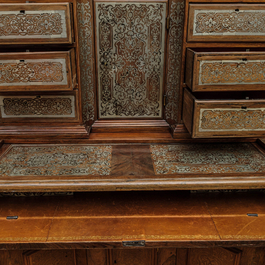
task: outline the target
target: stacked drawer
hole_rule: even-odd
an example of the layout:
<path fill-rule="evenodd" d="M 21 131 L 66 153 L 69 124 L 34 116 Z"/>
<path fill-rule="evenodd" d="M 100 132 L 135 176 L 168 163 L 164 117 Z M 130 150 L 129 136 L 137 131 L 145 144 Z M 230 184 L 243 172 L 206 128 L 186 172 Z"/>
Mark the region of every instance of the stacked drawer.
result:
<path fill-rule="evenodd" d="M 184 91 L 183 121 L 193 138 L 224 137 L 253 137 L 265 135 L 265 94 L 261 91 L 265 91 L 265 52 L 259 51 L 252 51 L 248 49 L 248 42 L 261 42 L 265 40 L 265 5 L 245 4 L 240 5 L 218 4 L 190 4 L 189 9 L 189 17 L 187 38 L 188 42 L 209 42 L 213 44 L 208 46 L 210 50 L 200 49 L 187 49 L 185 82 L 187 87 Z M 233 42 L 235 47 L 237 46 L 236 42 L 243 42 L 247 45 L 245 51 L 225 51 L 225 44 L 221 50 L 214 51 L 216 43 L 222 43 L 224 42 Z"/>
<path fill-rule="evenodd" d="M 56 121 L 62 121 L 77 120 L 77 104 L 78 98 L 76 90 L 77 86 L 76 73 L 76 60 L 75 55 L 73 27 L 73 21 L 70 3 L 54 3 L 32 4 L 27 3 L 23 4 L 0 4 L 0 43 L 3 47 L 12 44 L 7 52 L 0 54 L 0 96 L 1 122 L 20 122 L 25 120 L 28 122 L 34 121 L 45 122 L 50 122 L 54 117 Z M 23 52 L 17 52 L 17 50 L 26 50 Z"/>

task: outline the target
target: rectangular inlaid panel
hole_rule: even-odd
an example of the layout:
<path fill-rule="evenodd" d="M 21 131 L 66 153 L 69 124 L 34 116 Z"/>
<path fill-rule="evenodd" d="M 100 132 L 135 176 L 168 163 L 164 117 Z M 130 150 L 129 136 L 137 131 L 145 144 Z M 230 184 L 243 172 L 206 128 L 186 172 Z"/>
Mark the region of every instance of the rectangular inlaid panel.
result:
<path fill-rule="evenodd" d="M 76 72 L 74 60 L 75 60 L 74 49 L 63 52 L 43 52 L 21 53 L 4 53 L 0 54 L 0 87 L 1 91 L 5 91 L 22 90 L 22 91 L 29 90 L 71 90 L 74 88 L 76 81 Z"/>
<path fill-rule="evenodd" d="M 203 60 L 200 61 L 199 80 L 199 85 L 206 85 L 227 84 L 232 85 L 237 84 L 235 85 L 254 84 L 265 84 L 265 60 L 249 60 L 245 61 L 239 60 L 216 60 L 212 61 Z"/>
<path fill-rule="evenodd" d="M 228 131 L 265 131 L 265 108 L 249 108 L 245 109 L 239 108 L 233 108 L 229 109 L 229 108 L 220 109 L 216 108 L 212 109 L 203 108 L 200 109 L 199 126 L 199 132 Z"/>
<path fill-rule="evenodd" d="M 16 60 L 0 60 L 0 70 L 1 74 L 0 79 L 0 86 L 22 86 L 29 85 L 27 86 L 50 85 L 67 85 L 66 60 L 64 59 L 54 59 L 40 59 Z"/>
<path fill-rule="evenodd" d="M 240 40 L 253 42 L 264 41 L 265 35 L 265 5 L 233 5 L 225 4 L 217 6 L 212 4 L 204 5 L 197 5 L 190 5 L 189 14 L 189 24 L 188 41 L 223 41 L 236 42 Z"/>
<path fill-rule="evenodd" d="M 190 133 L 193 138 L 208 138 L 213 137 L 217 138 L 228 137 L 260 137 L 264 136 L 265 128 L 265 100 L 252 98 L 253 94 L 249 93 L 250 99 L 246 99 L 240 98 L 234 99 L 227 94 L 222 94 L 222 97 L 226 97 L 230 99 L 198 99 L 186 89 L 184 91 L 184 97 L 183 112 L 184 122 Z"/>
<path fill-rule="evenodd" d="M 0 165 L 0 174 L 2 177 L 11 176 L 66 176 L 64 175 L 71 176 L 106 175 L 110 174 L 112 151 L 112 146 L 75 145 L 29 145 L 31 146 L 23 145 L 13 145 L 1 156 Z"/>
<path fill-rule="evenodd" d="M 109 2 L 95 2 L 96 16 L 97 64 L 98 79 L 99 113 L 99 118 L 113 118 L 162 117 L 162 101 L 165 43 L 165 35 L 166 3 L 133 3 L 121 2 L 117 3 Z"/>
<path fill-rule="evenodd" d="M 71 18 L 70 5 L 69 3 L 55 4 L 43 4 L 1 4 L 0 9 L 0 41 L 3 43 L 10 43 L 14 42 L 21 43 L 72 43 L 71 26 Z"/>
<path fill-rule="evenodd" d="M 186 67 L 186 74 L 185 81 L 188 87 L 193 91 L 212 91 L 255 90 L 265 90 L 265 53 L 260 51 L 249 52 L 200 52 L 189 49 L 187 50 Z"/>
<path fill-rule="evenodd" d="M 66 96 L 62 95 L 62 96 L 6 96 L 0 96 L 1 117 L 4 118 L 50 118 L 73 118 L 76 116 L 75 111 L 75 96 L 71 95 Z"/>
<path fill-rule="evenodd" d="M 224 144 L 187 144 L 165 145 L 152 145 L 150 146 L 155 172 L 157 174 L 170 174 L 193 173 L 201 173 L 205 174 L 209 173 L 213 174 L 228 173 L 253 173 L 264 172 L 265 168 L 265 158 L 263 154 L 250 143 Z"/>

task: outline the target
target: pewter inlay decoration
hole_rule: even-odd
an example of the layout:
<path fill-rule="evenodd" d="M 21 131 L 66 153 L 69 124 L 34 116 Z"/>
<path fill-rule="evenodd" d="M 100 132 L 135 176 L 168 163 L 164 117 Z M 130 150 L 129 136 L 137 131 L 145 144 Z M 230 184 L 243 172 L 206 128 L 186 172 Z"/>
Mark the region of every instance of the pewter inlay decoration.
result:
<path fill-rule="evenodd" d="M 199 132 L 226 131 L 265 131 L 265 108 L 251 108 L 243 109 L 239 108 L 227 109 L 208 109 L 202 108 L 204 109 L 200 109 L 199 126 Z"/>
<path fill-rule="evenodd" d="M 82 111 L 83 121 L 93 121 L 95 118 L 95 99 L 94 86 L 95 88 L 94 75 L 95 71 L 94 64 L 94 59 L 93 46 L 94 48 L 93 24 L 92 9 L 89 0 L 78 0 L 77 7 L 78 35 L 79 34 L 80 60 L 80 69 L 81 77 L 80 77 L 82 97 Z"/>
<path fill-rule="evenodd" d="M 1 96 L 0 98 L 1 114 L 2 118 L 8 118 L 21 117 L 19 118 L 28 117 L 39 117 L 37 118 L 52 117 L 54 118 L 59 117 L 75 117 L 75 96 L 43 96 L 39 97 L 29 96 Z"/>
<path fill-rule="evenodd" d="M 112 147 L 110 146 L 74 145 L 33 145 L 27 146 L 19 145 L 12 145 L 3 155 L 0 161 L 0 177 L 13 176 L 78 176 L 101 175 L 109 175 L 111 167 Z"/>
<path fill-rule="evenodd" d="M 206 85 L 229 84 L 265 84 L 265 60 L 249 60 L 245 61 L 239 60 L 218 60 L 210 61 L 202 60 L 200 62 L 199 85 Z"/>
<path fill-rule="evenodd" d="M 228 36 L 231 35 L 265 35 L 265 10 L 241 10 L 237 11 L 233 10 L 195 10 L 194 14 L 194 18 L 193 35 L 196 36 L 205 35 L 203 36 L 212 35 Z"/>
<path fill-rule="evenodd" d="M 23 86 L 27 85 L 31 86 L 40 85 L 67 85 L 66 63 L 65 59 L 26 59 L 22 61 L 18 60 L 0 60 L 0 86 L 5 86 L 9 85 L 14 86 Z"/>
<path fill-rule="evenodd" d="M 170 27 L 168 33 L 168 49 L 167 70 L 166 93 L 167 98 L 166 102 L 165 111 L 165 117 L 169 124 L 176 124 L 178 119 L 179 109 L 180 105 L 179 100 L 181 73 L 181 68 L 182 50 L 183 40 L 185 4 L 183 0 L 172 0 L 170 8 Z"/>
<path fill-rule="evenodd" d="M 45 39 L 50 38 L 67 38 L 67 33 L 65 15 L 65 10 L 43 10 L 35 11 L 25 10 L 25 13 L 21 13 L 18 11 L 0 11 L 0 39 L 20 39 L 41 38 Z"/>
<path fill-rule="evenodd" d="M 194 173 L 213 173 L 256 173 L 265 171 L 265 158 L 252 144 L 248 143 L 224 144 L 211 144 L 187 144 L 165 145 L 152 145 L 150 146 L 155 172 L 157 174 L 171 174 Z"/>
<path fill-rule="evenodd" d="M 98 52 L 97 57 L 98 71 L 99 99 L 99 116 L 102 118 L 125 117 L 162 117 L 162 98 L 164 59 L 164 55 L 166 3 L 107 3 L 96 3 L 97 48 Z"/>

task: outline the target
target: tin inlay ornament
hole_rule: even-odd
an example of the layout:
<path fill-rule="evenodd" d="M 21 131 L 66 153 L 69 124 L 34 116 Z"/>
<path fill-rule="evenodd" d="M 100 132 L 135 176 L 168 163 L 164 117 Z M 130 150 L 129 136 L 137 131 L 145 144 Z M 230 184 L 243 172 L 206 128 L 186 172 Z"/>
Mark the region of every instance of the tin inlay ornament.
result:
<path fill-rule="evenodd" d="M 0 11 L 0 39 L 23 38 L 23 39 L 28 38 L 36 37 L 41 38 L 67 38 L 67 33 L 65 17 L 65 10 L 47 10 L 31 11 L 27 10 L 22 13 L 18 11 Z"/>
<path fill-rule="evenodd" d="M 111 146 L 68 145 L 38 145 L 24 146 L 22 145 L 18 146 L 14 145 L 4 153 L 0 162 L 0 177 L 11 176 L 73 176 L 77 175 L 81 176 L 96 175 L 109 175 L 111 166 L 112 148 Z"/>
<path fill-rule="evenodd" d="M 0 86 L 13 85 L 22 85 L 20 86 L 29 85 L 67 85 L 66 70 L 66 64 L 65 59 L 48 59 L 36 60 L 32 59 L 30 60 L 24 60 L 21 62 L 18 60 L 0 60 Z"/>
<path fill-rule="evenodd" d="M 246 63 L 241 60 L 231 60 L 227 61 L 223 60 L 215 61 L 201 61 L 200 64 L 199 85 L 204 84 L 210 85 L 219 84 L 265 84 L 265 60 L 248 60 Z"/>
<path fill-rule="evenodd" d="M 204 35 L 202 36 L 213 35 L 265 35 L 265 10 L 241 10 L 237 11 L 233 10 L 195 10 L 194 15 L 194 22 L 193 35 L 195 36 Z"/>
<path fill-rule="evenodd" d="M 168 50 L 167 71 L 167 75 L 166 92 L 167 100 L 165 110 L 165 117 L 170 124 L 174 124 L 177 123 L 179 110 L 179 103 L 180 81 L 180 75 L 182 52 L 183 37 L 184 23 L 184 9 L 185 5 L 183 0 L 172 0 L 170 8 L 170 25 L 168 39 Z"/>
<path fill-rule="evenodd" d="M 237 130 L 246 131 L 260 131 L 258 130 L 265 131 L 265 108 L 250 108 L 244 109 L 233 109 L 200 109 L 200 116 L 199 131 L 203 132 L 204 131 L 239 131 Z"/>
<path fill-rule="evenodd" d="M 75 103 L 74 105 L 75 100 L 74 96 L 43 96 L 39 97 L 29 96 L 1 96 L 0 99 L 1 112 L 2 118 L 23 117 L 75 117 Z"/>
<path fill-rule="evenodd" d="M 80 68 L 81 76 L 80 83 L 81 81 L 82 101 L 82 105 L 83 119 L 85 122 L 89 121 L 93 121 L 95 118 L 95 107 L 94 78 L 94 71 L 93 48 L 94 43 L 93 40 L 93 33 L 92 12 L 89 0 L 78 0 L 77 7 L 78 34 L 79 36 L 80 60 Z"/>
<path fill-rule="evenodd" d="M 96 3 L 97 53 L 98 80 L 99 92 L 99 117 L 103 118 L 124 117 L 162 117 L 162 99 L 165 45 L 165 31 L 166 3 L 101 3 Z"/>
<path fill-rule="evenodd" d="M 157 174 L 170 174 L 193 173 L 253 173 L 264 172 L 265 168 L 265 156 L 260 152 L 250 143 L 224 144 L 211 144 L 187 144 L 165 145 L 154 145 L 150 146 L 155 172 Z"/>

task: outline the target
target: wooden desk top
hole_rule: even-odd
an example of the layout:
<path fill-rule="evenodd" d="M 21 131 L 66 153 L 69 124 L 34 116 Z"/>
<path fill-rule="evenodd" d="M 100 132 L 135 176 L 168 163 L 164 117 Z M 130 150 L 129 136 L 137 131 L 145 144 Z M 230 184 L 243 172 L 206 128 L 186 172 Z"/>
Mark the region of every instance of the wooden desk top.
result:
<path fill-rule="evenodd" d="M 230 247 L 251 245 L 252 246 L 265 246 L 265 205 L 264 192 L 258 191 L 254 192 L 230 193 L 193 193 L 177 191 L 166 191 L 162 192 L 117 192 L 95 193 L 76 193 L 71 196 L 17 197 L 0 197 L 0 249 L 27 249 L 92 248 L 126 248 L 128 241 L 144 241 L 145 247 L 207 247 L 221 246 Z M 16 216 L 19 218 L 7 220 L 7 216 Z"/>

